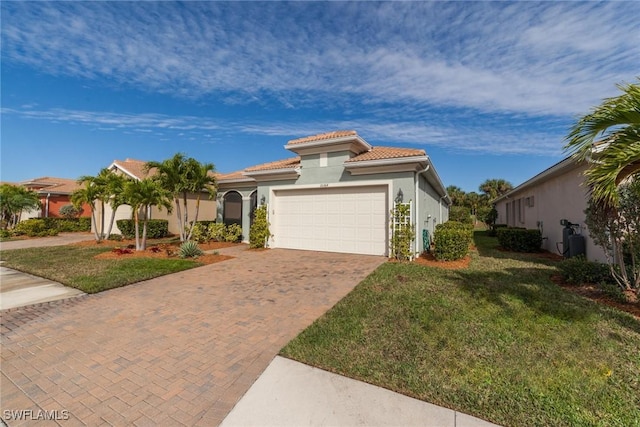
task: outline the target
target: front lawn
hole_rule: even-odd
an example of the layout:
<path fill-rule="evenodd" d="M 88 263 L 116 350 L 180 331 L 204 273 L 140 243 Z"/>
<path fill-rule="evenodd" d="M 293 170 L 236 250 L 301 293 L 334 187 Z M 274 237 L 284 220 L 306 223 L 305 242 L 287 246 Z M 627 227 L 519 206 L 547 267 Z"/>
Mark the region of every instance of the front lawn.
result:
<path fill-rule="evenodd" d="M 196 261 L 176 258 L 167 259 L 159 258 L 94 259 L 95 255 L 113 250 L 110 245 L 96 246 L 66 245 L 67 246 L 46 247 L 0 251 L 0 256 L 4 266 L 53 280 L 81 290 L 87 293 L 94 293 L 126 285 L 148 279 L 196 267 L 202 265 Z"/>
<path fill-rule="evenodd" d="M 554 261 L 543 256 L 496 251 L 496 239 L 476 231 L 476 246 L 470 266 L 461 270 L 447 270 L 413 264 L 385 263 L 346 297 L 284 348 L 281 354 L 296 360 L 507 426 L 640 426 L 640 321 L 625 313 L 600 305 L 564 290 L 549 280 L 557 271 Z"/>

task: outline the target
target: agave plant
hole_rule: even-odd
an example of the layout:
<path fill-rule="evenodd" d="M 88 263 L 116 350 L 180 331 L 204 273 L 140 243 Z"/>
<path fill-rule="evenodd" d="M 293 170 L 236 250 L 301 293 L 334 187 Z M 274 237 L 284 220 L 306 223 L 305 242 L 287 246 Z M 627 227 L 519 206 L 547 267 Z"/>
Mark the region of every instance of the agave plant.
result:
<path fill-rule="evenodd" d="M 203 254 L 203 252 L 198 246 L 197 242 L 193 241 L 187 241 L 182 243 L 179 249 L 179 256 L 182 258 L 195 258 Z"/>

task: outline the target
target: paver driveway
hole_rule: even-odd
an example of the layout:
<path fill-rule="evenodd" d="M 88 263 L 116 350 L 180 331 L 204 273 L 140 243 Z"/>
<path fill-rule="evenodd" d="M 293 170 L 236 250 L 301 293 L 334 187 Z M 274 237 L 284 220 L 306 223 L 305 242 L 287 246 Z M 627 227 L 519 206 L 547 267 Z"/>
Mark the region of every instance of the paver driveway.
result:
<path fill-rule="evenodd" d="M 260 252 L 242 251 L 235 259 L 166 276 L 98 294 L 2 312 L 2 410 L 58 411 L 58 416 L 70 415 L 61 425 L 218 425 L 283 346 L 342 297 L 386 259 L 380 257 L 274 249 Z M 7 418 L 4 412 L 3 417 L 10 426 L 22 424 Z"/>

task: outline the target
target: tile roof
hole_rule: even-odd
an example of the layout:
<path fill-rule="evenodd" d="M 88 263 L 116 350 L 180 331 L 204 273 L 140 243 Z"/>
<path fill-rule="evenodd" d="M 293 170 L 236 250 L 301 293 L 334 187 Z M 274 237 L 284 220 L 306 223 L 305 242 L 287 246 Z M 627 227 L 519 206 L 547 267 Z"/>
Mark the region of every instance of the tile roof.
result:
<path fill-rule="evenodd" d="M 21 183 L 24 187 L 34 189 L 36 192 L 45 193 L 69 194 L 81 187 L 76 180 L 64 178 L 48 177 L 41 177 L 26 181 Z"/>
<path fill-rule="evenodd" d="M 421 149 L 398 148 L 394 147 L 371 147 L 373 148 L 369 151 L 358 155 L 346 161 L 347 163 L 363 161 L 393 159 L 409 157 L 426 156 L 426 152 Z"/>
<path fill-rule="evenodd" d="M 235 172 L 225 173 L 216 173 L 216 178 L 218 181 L 242 179 L 246 179 L 247 178 L 243 173 L 243 171 L 233 171 Z"/>
<path fill-rule="evenodd" d="M 300 156 L 292 158 L 266 163 L 246 168 L 243 172 L 251 172 L 271 170 L 293 168 L 300 166 Z"/>
<path fill-rule="evenodd" d="M 114 160 L 113 164 L 122 169 L 132 174 L 137 178 L 142 179 L 149 175 L 153 175 L 155 171 L 154 169 L 150 169 L 149 173 L 145 172 L 144 165 L 148 162 L 139 160 L 127 158 L 123 161 L 119 160 Z"/>
<path fill-rule="evenodd" d="M 302 143 L 318 141 L 336 138 L 351 136 L 358 136 L 357 132 L 353 130 L 339 130 L 330 132 L 309 136 L 296 139 L 288 141 L 288 145 L 298 144 Z"/>

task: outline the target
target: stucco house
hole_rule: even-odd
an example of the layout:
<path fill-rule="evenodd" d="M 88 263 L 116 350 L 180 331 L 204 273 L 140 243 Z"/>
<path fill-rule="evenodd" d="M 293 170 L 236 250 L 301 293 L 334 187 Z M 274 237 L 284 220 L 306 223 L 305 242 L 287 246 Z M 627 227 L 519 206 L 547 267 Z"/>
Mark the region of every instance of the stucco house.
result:
<path fill-rule="evenodd" d="M 23 212 L 21 219 L 38 217 L 42 218 L 49 217 L 61 217 L 59 210 L 63 206 L 72 204 L 71 199 L 71 194 L 77 189 L 81 187 L 76 180 L 63 178 L 49 177 L 40 177 L 25 181 L 18 184 L 37 193 L 41 204 L 41 209 L 34 211 Z M 82 207 L 81 217 L 91 217 L 91 207 L 85 203 Z"/>
<path fill-rule="evenodd" d="M 108 168 L 116 173 L 125 175 L 129 178 L 139 180 L 155 173 L 152 168 L 148 173 L 145 170 L 146 161 L 137 160 L 128 158 L 124 160 L 114 160 Z M 179 234 L 179 228 L 175 212 L 170 214 L 164 208 L 161 210 L 157 207 L 153 206 L 148 213 L 150 219 L 161 219 L 168 220 L 168 228 L 170 233 Z M 215 220 L 217 215 L 216 206 L 216 201 L 209 199 L 208 195 L 204 191 L 201 198 L 198 220 Z M 132 214 L 131 207 L 127 205 L 122 205 L 117 208 L 112 234 L 122 234 L 117 227 L 117 220 L 122 219 L 132 219 Z M 193 217 L 195 214 L 196 194 L 189 194 L 187 203 L 189 216 Z M 104 219 L 106 223 L 104 230 L 106 231 L 111 216 L 112 208 L 108 205 L 106 205 Z M 96 203 L 96 217 L 98 221 L 101 216 L 101 207 L 99 203 Z M 92 229 L 95 229 L 95 224 L 92 224 Z"/>
<path fill-rule="evenodd" d="M 411 221 L 416 227 L 416 239 L 413 243 L 414 253 L 421 253 L 423 229 L 433 233 L 435 225 L 448 220 L 450 202 L 447 192 L 425 150 L 408 148 L 373 147 L 353 130 L 324 133 L 288 141 L 284 148 L 296 155 L 286 159 L 249 167 L 244 170 L 218 176 L 218 221 L 240 224 L 247 239 L 253 211 L 258 204 L 267 203 L 271 234 L 269 247 L 378 255 L 389 256 L 390 212 L 396 199 L 412 203 Z"/>
<path fill-rule="evenodd" d="M 588 166 L 586 162 L 578 162 L 572 157 L 568 157 L 521 184 L 506 194 L 494 200 L 498 215 L 497 223 L 506 224 L 510 226 L 541 230 L 543 238 L 543 248 L 553 253 L 566 255 L 567 249 L 563 241 L 563 230 L 565 226 L 561 224 L 561 220 L 566 220 L 573 224 L 574 232 L 583 236 L 588 260 L 606 262 L 606 258 L 602 249 L 593 242 L 585 223 L 585 211 L 589 198 L 588 193 L 589 189 L 585 184 L 584 173 Z"/>

